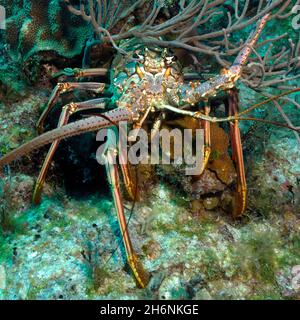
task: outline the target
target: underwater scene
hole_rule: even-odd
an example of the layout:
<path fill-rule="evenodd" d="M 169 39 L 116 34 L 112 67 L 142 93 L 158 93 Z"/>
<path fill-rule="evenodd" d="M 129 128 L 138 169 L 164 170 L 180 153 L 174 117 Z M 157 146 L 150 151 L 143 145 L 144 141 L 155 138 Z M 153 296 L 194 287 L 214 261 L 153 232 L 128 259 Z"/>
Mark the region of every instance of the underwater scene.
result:
<path fill-rule="evenodd" d="M 0 300 L 134 300 L 139 299 L 184 300 L 300 300 L 300 0 L 0 0 Z"/>

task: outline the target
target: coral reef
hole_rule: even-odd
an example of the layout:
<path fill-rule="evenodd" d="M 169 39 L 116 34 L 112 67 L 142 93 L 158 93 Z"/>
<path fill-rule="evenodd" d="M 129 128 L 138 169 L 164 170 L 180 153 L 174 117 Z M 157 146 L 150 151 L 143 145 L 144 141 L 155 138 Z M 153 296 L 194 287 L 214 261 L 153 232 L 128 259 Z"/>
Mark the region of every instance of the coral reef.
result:
<path fill-rule="evenodd" d="M 71 15 L 65 8 L 65 4 L 61 0 L 21 1 L 1 0 L 0 4 L 7 8 L 7 16 L 6 27 L 9 31 L 6 35 L 6 39 L 7 43 L 10 47 L 10 53 L 15 55 L 16 59 L 21 59 L 24 61 L 36 53 L 47 51 L 54 51 L 61 55 L 69 58 L 80 54 L 85 44 L 85 42 L 90 35 L 90 30 L 86 24 L 79 19 Z"/>
<path fill-rule="evenodd" d="M 299 264 L 299 233 L 300 223 L 299 216 L 291 212 L 287 215 L 272 215 L 270 219 L 252 218 L 250 222 L 234 223 L 223 215 L 209 214 L 202 218 L 193 216 L 188 208 L 188 199 L 175 195 L 173 190 L 158 184 L 153 193 L 157 195 L 151 197 L 152 208 L 142 204 L 138 206 L 130 225 L 133 240 L 137 247 L 144 246 L 140 253 L 147 268 L 154 275 L 147 290 L 137 289 L 134 281 L 128 273 L 114 234 L 118 228 L 111 201 L 94 197 L 85 202 L 72 199 L 61 201 L 45 198 L 40 207 L 28 209 L 14 221 L 14 227 L 19 229 L 1 241 L 1 274 L 5 274 L 6 289 L 1 291 L 2 298 L 15 299 L 80 299 L 119 298 L 126 299 L 145 298 L 178 299 L 276 299 L 297 297 L 297 292 L 292 289 L 290 280 L 292 268 Z M 112 259 L 111 253 L 118 248 Z M 149 225 L 141 229 L 142 224 Z"/>

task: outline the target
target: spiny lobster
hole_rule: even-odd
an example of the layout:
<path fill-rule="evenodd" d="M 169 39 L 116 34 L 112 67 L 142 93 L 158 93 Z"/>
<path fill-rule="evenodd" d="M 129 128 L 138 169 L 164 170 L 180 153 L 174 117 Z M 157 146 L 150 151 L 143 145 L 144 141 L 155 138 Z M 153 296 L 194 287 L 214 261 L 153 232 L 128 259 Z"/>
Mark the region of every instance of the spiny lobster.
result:
<path fill-rule="evenodd" d="M 70 116 L 76 112 L 93 109 L 100 111 L 108 106 L 108 98 L 100 98 L 78 103 L 74 102 L 68 104 L 63 107 L 58 124 L 58 128 L 42 134 L 45 120 L 62 93 L 78 90 L 87 90 L 101 94 L 108 89 L 106 84 L 94 82 L 75 82 L 59 83 L 52 92 L 47 107 L 41 116 L 38 123 L 38 130 L 41 135 L 0 158 L 0 169 L 17 158 L 26 154 L 47 144 L 51 144 L 50 148 L 38 178 L 34 192 L 33 199 L 35 203 L 39 203 L 43 186 L 50 163 L 61 140 L 70 137 L 117 124 L 121 121 L 128 121 L 136 128 L 140 128 L 147 117 L 154 118 L 153 123 L 159 124 L 160 120 L 158 114 L 169 111 L 199 119 L 204 129 L 204 160 L 202 171 L 204 170 L 210 155 L 210 122 L 230 121 L 230 131 L 232 142 L 233 158 L 236 164 L 237 178 L 237 186 L 233 216 L 237 217 L 244 213 L 246 206 L 246 194 L 247 190 L 239 125 L 239 120 L 246 120 L 251 118 L 240 118 L 246 113 L 273 99 L 272 98 L 239 113 L 237 105 L 237 92 L 234 88 L 236 81 L 240 78 L 243 66 L 247 63 L 249 55 L 268 19 L 268 14 L 259 20 L 257 25 L 250 35 L 244 47 L 238 55 L 231 67 L 224 71 L 219 75 L 205 82 L 193 81 L 186 83 L 177 63 L 167 51 L 156 48 L 146 48 L 138 53 L 134 50 L 122 59 L 117 59 L 113 62 L 114 70 L 122 69 L 128 75 L 122 79 L 113 71 L 111 85 L 115 94 L 111 100 L 118 108 L 68 124 Z M 144 288 L 149 280 L 149 276 L 140 262 L 132 246 L 125 217 L 119 180 L 118 164 L 114 164 L 111 160 L 119 151 L 110 145 L 108 140 L 105 155 L 107 172 L 113 195 L 128 262 L 139 286 Z M 225 118 L 211 117 L 208 99 L 216 95 L 220 91 L 227 91 L 229 96 L 229 115 Z M 77 78 L 103 75 L 107 70 L 100 68 L 90 69 L 68 69 L 69 73 Z M 120 164 L 125 186 L 130 196 L 134 199 L 134 183 L 128 165 Z M 203 100 L 205 104 L 204 110 L 198 111 L 186 110 L 188 106 L 195 105 Z"/>

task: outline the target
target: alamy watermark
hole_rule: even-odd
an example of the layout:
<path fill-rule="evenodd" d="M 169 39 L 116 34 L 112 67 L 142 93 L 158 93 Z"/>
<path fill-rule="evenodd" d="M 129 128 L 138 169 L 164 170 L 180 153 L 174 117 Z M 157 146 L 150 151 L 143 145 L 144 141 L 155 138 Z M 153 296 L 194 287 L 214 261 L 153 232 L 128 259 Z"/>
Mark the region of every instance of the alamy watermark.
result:
<path fill-rule="evenodd" d="M 297 14 L 293 17 L 292 21 L 292 25 L 295 30 L 299 30 L 300 28 L 300 5 L 295 5 L 292 9 L 292 13 L 295 14 Z"/>
<path fill-rule="evenodd" d="M 6 29 L 6 12 L 5 8 L 1 5 L 0 6 L 0 30 L 2 29 Z"/>
<path fill-rule="evenodd" d="M 130 130 L 129 133 L 127 122 L 120 122 L 118 126 L 118 130 L 111 129 L 103 129 L 98 132 L 96 140 L 104 143 L 97 149 L 96 158 L 99 164 L 103 164 L 107 163 L 114 164 L 118 163 L 125 164 L 129 163 L 134 165 L 139 164 L 149 164 L 153 165 L 160 164 L 172 164 L 184 167 L 186 175 L 198 175 L 203 165 L 204 157 L 204 129 L 198 129 L 194 130 L 190 129 L 183 130 L 177 129 L 170 130 L 166 129 L 157 130 L 153 129 L 150 133 L 142 128 Z M 110 157 L 106 156 L 110 150 Z"/>

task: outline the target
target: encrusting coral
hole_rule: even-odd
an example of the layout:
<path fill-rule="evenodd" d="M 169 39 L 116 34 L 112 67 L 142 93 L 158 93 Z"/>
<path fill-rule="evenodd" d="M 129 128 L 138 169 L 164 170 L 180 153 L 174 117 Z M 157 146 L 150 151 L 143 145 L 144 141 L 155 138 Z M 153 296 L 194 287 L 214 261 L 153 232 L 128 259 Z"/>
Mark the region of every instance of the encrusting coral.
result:
<path fill-rule="evenodd" d="M 6 36 L 7 43 L 10 45 L 10 53 L 15 55 L 17 58 L 22 57 L 23 62 L 36 53 L 47 51 L 54 51 L 61 55 L 69 58 L 80 54 L 88 37 L 90 36 L 91 32 L 88 26 L 80 19 L 73 16 L 66 8 L 65 3 L 59 0 L 41 0 L 37 1 L 31 0 L 19 1 L 5 0 L 0 2 L 7 10 L 7 16 L 6 27 L 9 31 Z"/>

